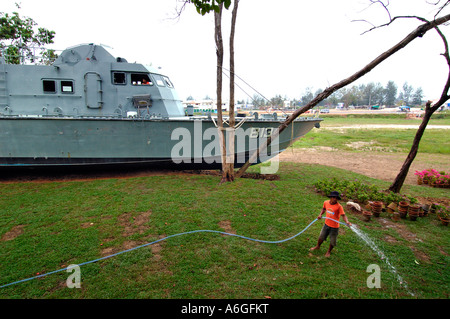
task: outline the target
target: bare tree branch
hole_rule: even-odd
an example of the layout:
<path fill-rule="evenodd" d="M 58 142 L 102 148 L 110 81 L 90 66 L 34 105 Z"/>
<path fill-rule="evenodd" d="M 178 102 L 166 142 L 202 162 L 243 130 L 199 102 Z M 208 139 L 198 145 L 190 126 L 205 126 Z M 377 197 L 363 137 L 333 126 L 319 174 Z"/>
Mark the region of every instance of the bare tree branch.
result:
<path fill-rule="evenodd" d="M 345 79 L 327 88 L 306 105 L 298 109 L 285 120 L 278 128 L 273 135 L 269 137 L 257 151 L 255 151 L 248 161 L 242 166 L 236 175 L 236 177 L 241 177 L 250 165 L 252 163 L 256 160 L 260 153 L 266 149 L 270 143 L 300 115 L 317 105 L 321 101 L 325 99 L 339 89 L 355 81 L 368 73 L 382 62 L 406 46 L 415 39 L 422 36 L 430 30 L 437 27 L 437 26 L 450 21 L 450 14 L 435 20 L 422 24 L 398 43 L 383 53 L 356 73 Z"/>
<path fill-rule="evenodd" d="M 372 28 L 369 29 L 363 32 L 361 35 L 363 35 L 366 33 L 370 32 L 375 29 L 385 27 L 390 25 L 395 21 L 398 19 L 417 19 L 423 22 L 429 22 L 426 19 L 418 16 L 396 16 L 393 18 L 388 22 L 377 26 L 371 23 L 366 20 L 352 20 L 352 22 L 364 22 L 368 23 L 372 25 Z"/>
<path fill-rule="evenodd" d="M 370 3 L 369 7 L 374 4 L 378 3 L 381 4 L 388 14 L 389 17 L 389 21 L 383 24 L 377 26 L 372 23 L 371 22 L 364 19 L 354 20 L 351 21 L 354 22 L 364 22 L 370 24 L 372 27 L 361 34 L 362 35 L 371 31 L 375 29 L 385 27 L 390 25 L 395 21 L 399 19 L 417 19 L 423 22 L 428 22 L 428 20 L 422 17 L 421 17 L 414 15 L 406 15 L 396 16 L 392 18 L 389 9 L 388 10 L 389 2 L 385 4 L 380 0 L 370 0 L 371 4 Z M 446 6 L 450 5 L 450 0 L 448 0 L 441 6 L 440 6 L 436 14 L 435 14 L 433 19 L 436 20 L 437 16 L 439 15 Z M 441 0 L 439 0 L 435 3 L 432 3 L 426 2 L 431 5 L 435 5 L 435 6 L 439 4 Z"/>
<path fill-rule="evenodd" d="M 446 6 L 450 5 L 450 0 L 447 0 L 445 4 L 441 6 L 437 12 L 434 17 L 436 20 L 436 18 L 440 13 Z M 436 6 L 440 1 L 440 0 L 435 4 Z"/>
<path fill-rule="evenodd" d="M 389 20 L 392 20 L 390 12 L 388 8 L 387 8 L 389 5 L 389 0 L 387 0 L 387 4 L 384 4 L 383 1 L 379 0 L 369 0 L 373 3 L 377 3 L 381 4 L 383 8 L 384 8 L 387 13 L 389 17 Z"/>

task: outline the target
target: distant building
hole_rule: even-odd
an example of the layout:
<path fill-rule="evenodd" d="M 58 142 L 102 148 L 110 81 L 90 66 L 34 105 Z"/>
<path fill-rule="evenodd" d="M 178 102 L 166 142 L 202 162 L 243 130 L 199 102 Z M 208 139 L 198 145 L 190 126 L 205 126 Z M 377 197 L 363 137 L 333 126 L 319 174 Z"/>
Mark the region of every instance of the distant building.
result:
<path fill-rule="evenodd" d="M 194 112 L 207 113 L 217 113 L 217 104 L 216 100 L 208 99 L 204 100 L 187 100 L 182 102 L 183 105 L 185 109 L 186 109 L 188 105 L 192 105 L 194 108 Z M 222 111 L 228 111 L 229 107 L 229 106 L 228 102 L 223 102 L 222 105 Z"/>

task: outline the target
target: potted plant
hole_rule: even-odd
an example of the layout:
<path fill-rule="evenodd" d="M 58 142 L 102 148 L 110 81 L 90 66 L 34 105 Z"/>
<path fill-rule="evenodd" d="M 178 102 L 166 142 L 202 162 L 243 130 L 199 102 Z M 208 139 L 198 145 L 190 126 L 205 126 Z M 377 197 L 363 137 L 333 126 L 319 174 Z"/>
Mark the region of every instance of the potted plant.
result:
<path fill-rule="evenodd" d="M 409 203 L 405 201 L 400 201 L 398 207 L 398 211 L 400 215 L 401 218 L 406 218 L 406 216 L 408 212 Z"/>
<path fill-rule="evenodd" d="M 423 217 L 426 217 L 427 216 L 429 211 L 431 207 L 431 205 L 429 204 L 424 204 L 422 205 Z"/>
<path fill-rule="evenodd" d="M 380 216 L 383 206 L 383 202 L 379 201 L 372 201 L 374 202 L 370 202 L 370 205 L 373 216 L 378 217 Z"/>
<path fill-rule="evenodd" d="M 423 176 L 423 183 L 425 184 L 429 184 L 430 176 L 431 178 L 432 174 L 430 171 L 426 170 L 424 170 L 423 172 L 422 170 Z"/>
<path fill-rule="evenodd" d="M 450 188 L 450 174 L 443 174 L 441 175 L 442 187 L 445 188 Z"/>
<path fill-rule="evenodd" d="M 435 203 L 432 203 L 431 207 L 430 205 L 430 212 L 432 213 L 436 213 L 437 208 L 439 205 Z"/>
<path fill-rule="evenodd" d="M 450 215 L 449 208 L 447 207 L 442 206 L 438 205 L 436 212 L 437 216 L 444 226 L 446 226 L 449 224 L 450 220 Z"/>
<path fill-rule="evenodd" d="M 370 221 L 371 219 L 372 213 L 369 211 L 364 209 L 362 213 L 365 221 Z"/>
<path fill-rule="evenodd" d="M 424 181 L 424 175 L 425 175 L 424 171 L 415 171 L 415 173 L 414 173 L 417 177 L 417 181 L 418 185 L 422 185 Z"/>
<path fill-rule="evenodd" d="M 408 213 L 411 221 L 415 221 L 419 215 L 421 208 L 419 205 L 415 204 L 408 206 Z"/>
<path fill-rule="evenodd" d="M 396 211 L 394 211 L 392 215 L 392 220 L 397 221 L 399 221 L 401 218 L 400 213 Z"/>
<path fill-rule="evenodd" d="M 392 214 L 393 213 L 395 212 L 398 206 L 396 203 L 392 202 L 387 206 L 387 211 Z"/>

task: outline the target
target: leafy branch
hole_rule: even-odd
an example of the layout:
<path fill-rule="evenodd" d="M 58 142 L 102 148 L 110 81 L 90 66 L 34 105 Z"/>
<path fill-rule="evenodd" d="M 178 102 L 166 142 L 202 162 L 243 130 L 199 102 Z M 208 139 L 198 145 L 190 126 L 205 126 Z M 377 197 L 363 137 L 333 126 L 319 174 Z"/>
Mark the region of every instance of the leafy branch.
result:
<path fill-rule="evenodd" d="M 41 27 L 36 28 L 37 24 L 32 18 L 26 17 L 21 17 L 18 12 L 14 12 L 11 14 L 0 12 L 0 55 L 4 56 L 7 63 L 16 64 L 24 63 L 26 61 L 35 62 L 35 50 L 37 49 L 43 58 L 38 62 L 46 63 L 48 58 L 56 57 L 53 50 L 47 50 L 42 46 L 53 43 L 55 32 Z"/>

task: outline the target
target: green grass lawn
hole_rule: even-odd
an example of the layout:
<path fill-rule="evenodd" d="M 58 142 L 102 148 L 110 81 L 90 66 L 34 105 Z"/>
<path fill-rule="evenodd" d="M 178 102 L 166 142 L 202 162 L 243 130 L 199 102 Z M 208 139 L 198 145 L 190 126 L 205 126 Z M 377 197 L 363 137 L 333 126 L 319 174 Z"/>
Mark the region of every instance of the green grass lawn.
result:
<path fill-rule="evenodd" d="M 373 115 L 362 114 L 358 115 L 349 115 L 345 116 L 327 115 L 323 116 L 324 121 L 320 124 L 323 129 L 314 129 L 306 135 L 293 144 L 293 147 L 306 148 L 322 146 L 335 148 L 340 150 L 349 151 L 361 151 L 398 152 L 407 153 L 410 149 L 417 130 L 406 127 L 406 125 L 420 125 L 421 121 L 406 119 L 404 114 L 380 115 Z M 450 154 L 450 135 L 448 129 L 427 129 L 422 137 L 419 147 L 419 153 L 438 154 Z M 391 129 L 385 128 L 375 129 L 371 128 L 355 129 L 351 128 L 339 129 L 339 127 L 357 125 L 366 125 L 369 124 L 405 125 L 404 129 Z M 434 114 L 428 125 L 450 125 L 450 114 L 446 112 L 441 114 Z"/>
<path fill-rule="evenodd" d="M 317 252 L 310 253 L 309 248 L 315 245 L 323 221 L 318 221 L 300 236 L 281 244 L 266 244 L 218 234 L 201 233 L 171 238 L 162 242 L 81 267 L 81 289 L 70 289 L 65 285 L 69 274 L 65 271 L 0 289 L 0 298 L 226 298 L 375 298 L 449 298 L 449 263 L 450 243 L 449 228 L 441 225 L 434 215 L 415 221 L 403 220 L 393 223 L 384 212 L 381 218 L 364 223 L 357 215 L 348 214 L 349 219 L 372 238 L 406 282 L 414 297 L 401 285 L 386 263 L 348 228 L 342 225 L 337 245 L 329 259 L 324 256 L 328 242 Z M 0 285 L 6 284 L 95 259 L 177 233 L 202 229 L 223 231 L 228 230 L 240 235 L 267 240 L 280 240 L 296 234 L 317 217 L 325 197 L 315 192 L 312 186 L 316 180 L 331 177 L 362 180 L 387 189 L 388 183 L 339 169 L 315 165 L 281 163 L 278 181 L 243 179 L 220 185 L 218 176 L 202 175 L 153 176 L 85 181 L 23 182 L 0 184 L 0 250 Z M 419 186 L 408 186 L 403 189 L 409 195 L 439 198 L 448 197 L 448 190 Z M 381 288 L 367 288 L 367 267 L 374 263 L 381 267 Z M 252 167 L 251 171 L 257 172 L 259 167 Z"/>
<path fill-rule="evenodd" d="M 346 129 L 342 130 L 320 129 L 314 129 L 306 135 L 293 144 L 293 147 L 305 148 L 323 146 L 334 148 L 347 151 L 367 151 L 396 152 L 401 152 L 406 153 L 410 150 L 416 131 L 415 129 Z M 423 153 L 450 154 L 450 137 L 449 130 L 439 129 L 431 129 L 424 132 L 419 147 L 419 152 Z M 364 143 L 358 146 L 362 142 Z"/>
<path fill-rule="evenodd" d="M 375 110 L 372 114 L 350 114 L 346 115 L 326 114 L 320 114 L 320 117 L 325 120 L 322 124 L 325 126 L 339 126 L 354 125 L 377 124 L 410 125 L 418 125 L 421 123 L 421 119 L 406 119 L 406 113 L 390 114 L 377 114 Z M 450 125 L 450 112 L 446 111 L 444 112 L 435 112 L 432 116 L 428 124 L 431 125 Z"/>

